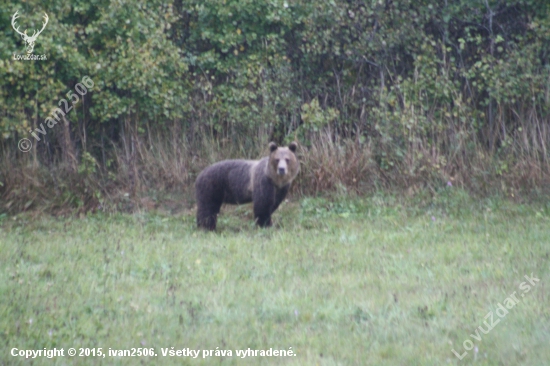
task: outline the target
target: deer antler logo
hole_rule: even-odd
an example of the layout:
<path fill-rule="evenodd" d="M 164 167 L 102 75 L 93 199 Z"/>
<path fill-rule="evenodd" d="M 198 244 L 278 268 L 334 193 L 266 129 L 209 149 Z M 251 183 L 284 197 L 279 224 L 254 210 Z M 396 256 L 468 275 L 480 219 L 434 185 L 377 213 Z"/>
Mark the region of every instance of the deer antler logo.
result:
<path fill-rule="evenodd" d="M 37 33 L 35 29 L 32 36 L 27 36 L 27 29 L 23 33 L 19 31 L 19 27 L 16 28 L 16 19 L 19 18 L 18 11 L 16 11 L 12 18 L 11 24 L 15 31 L 20 34 L 22 38 L 27 44 L 27 54 L 32 54 L 37 37 L 38 37 L 47 25 L 49 19 L 47 14 L 45 12 L 44 17 L 44 21 L 42 29 Z"/>

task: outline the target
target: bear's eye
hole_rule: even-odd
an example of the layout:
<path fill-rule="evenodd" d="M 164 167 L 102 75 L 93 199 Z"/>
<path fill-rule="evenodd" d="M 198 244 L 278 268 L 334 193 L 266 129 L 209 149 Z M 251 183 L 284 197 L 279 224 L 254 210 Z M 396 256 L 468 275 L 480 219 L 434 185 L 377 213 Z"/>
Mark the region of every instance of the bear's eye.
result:
<path fill-rule="evenodd" d="M 290 160 L 288 158 L 286 159 L 285 159 L 287 164 L 288 164 Z"/>

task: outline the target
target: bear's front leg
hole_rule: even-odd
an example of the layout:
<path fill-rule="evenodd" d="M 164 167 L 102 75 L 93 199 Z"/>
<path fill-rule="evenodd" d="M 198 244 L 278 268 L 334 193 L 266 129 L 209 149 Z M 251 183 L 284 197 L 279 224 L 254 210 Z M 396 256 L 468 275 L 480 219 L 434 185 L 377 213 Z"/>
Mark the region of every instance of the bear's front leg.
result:
<path fill-rule="evenodd" d="M 255 222 L 261 227 L 268 227 L 272 226 L 271 213 L 271 207 L 273 203 L 273 199 L 268 199 L 270 198 L 264 196 L 259 199 L 254 198 L 254 212 Z"/>
<path fill-rule="evenodd" d="M 272 226 L 272 222 L 271 217 L 270 215 L 255 215 L 255 220 L 257 224 L 261 227 L 270 227 Z"/>
<path fill-rule="evenodd" d="M 271 216 L 274 210 L 273 208 L 275 204 L 276 196 L 276 190 L 271 180 L 268 176 L 263 176 L 260 180 L 255 182 L 253 193 L 252 195 L 255 221 L 261 227 L 268 227 L 272 225 Z"/>

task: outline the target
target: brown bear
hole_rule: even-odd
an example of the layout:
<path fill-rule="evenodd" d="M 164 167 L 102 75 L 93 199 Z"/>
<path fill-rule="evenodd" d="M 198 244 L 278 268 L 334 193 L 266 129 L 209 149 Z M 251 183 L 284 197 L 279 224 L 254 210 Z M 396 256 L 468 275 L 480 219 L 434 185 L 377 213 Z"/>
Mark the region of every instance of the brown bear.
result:
<path fill-rule="evenodd" d="M 197 178 L 195 184 L 197 207 L 197 227 L 215 231 L 218 214 L 223 203 L 232 204 L 240 204 L 253 202 L 254 217 L 257 224 L 261 227 L 272 226 L 271 215 L 278 207 L 288 193 L 291 183 L 298 173 L 300 168 L 300 164 L 295 155 L 297 143 L 293 142 L 287 147 L 279 147 L 273 141 L 269 145 L 270 155 L 260 160 L 227 160 L 216 163 L 204 169 Z"/>

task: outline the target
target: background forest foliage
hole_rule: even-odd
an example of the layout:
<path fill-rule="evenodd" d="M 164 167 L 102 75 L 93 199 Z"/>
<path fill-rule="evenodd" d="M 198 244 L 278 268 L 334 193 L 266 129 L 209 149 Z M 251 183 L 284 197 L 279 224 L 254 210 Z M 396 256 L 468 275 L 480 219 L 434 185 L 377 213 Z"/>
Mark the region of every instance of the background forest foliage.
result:
<path fill-rule="evenodd" d="M 541 0 L 371 1 L 316 0 L 113 1 L 97 0 L 6 1 L 0 14 L 0 211 L 126 209 L 141 205 L 155 205 L 163 191 L 190 192 L 197 173 L 206 165 L 220 159 L 234 157 L 259 158 L 271 139 L 282 144 L 297 139 L 301 145 L 302 172 L 297 187 L 298 193 L 312 194 L 324 191 L 367 193 L 375 189 L 399 189 L 411 194 L 427 189 L 435 192 L 447 184 L 460 185 L 473 192 L 487 193 L 497 190 L 511 197 L 543 189 L 549 180 L 550 103 L 550 4 Z M 28 131 L 42 128 L 41 124 L 85 75 L 95 84 L 70 112 L 36 141 Z M 45 11 L 50 21 L 35 43 L 34 54 L 47 56 L 47 61 L 19 61 L 13 56 L 26 53 L 26 45 L 10 24 L 16 10 L 21 16 L 17 21 L 21 31 L 41 28 Z M 21 153 L 16 146 L 23 137 L 33 141 L 31 152 Z"/>

